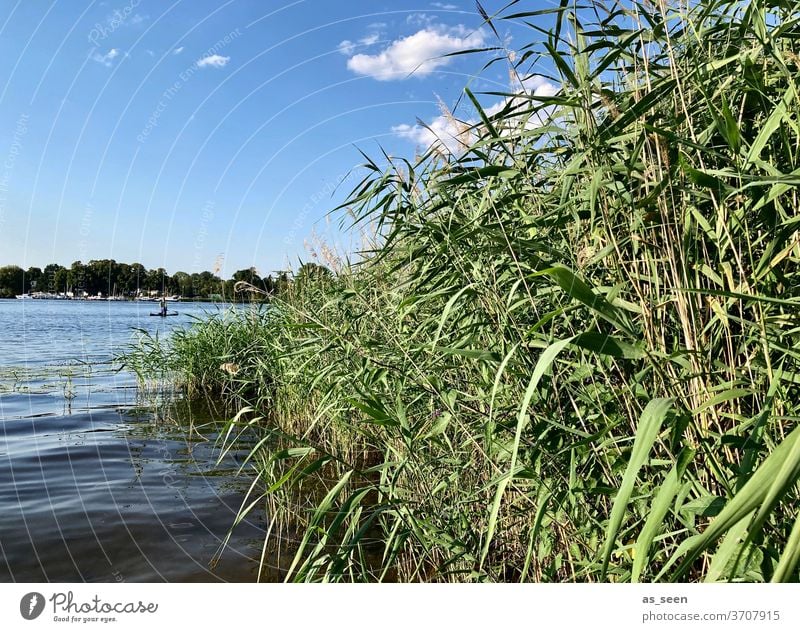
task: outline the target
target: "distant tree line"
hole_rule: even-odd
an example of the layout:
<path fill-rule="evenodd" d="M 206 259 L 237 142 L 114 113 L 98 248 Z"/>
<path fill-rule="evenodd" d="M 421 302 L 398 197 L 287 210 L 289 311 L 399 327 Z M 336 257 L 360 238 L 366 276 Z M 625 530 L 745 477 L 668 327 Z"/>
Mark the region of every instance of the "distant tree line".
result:
<path fill-rule="evenodd" d="M 49 264 L 45 268 L 31 267 L 26 270 L 14 265 L 0 267 L 0 298 L 11 298 L 22 293 L 44 292 L 56 294 L 71 292 L 77 297 L 85 295 L 120 296 L 131 298 L 141 295 L 159 294 L 176 295 L 191 299 L 208 299 L 243 300 L 255 296 L 265 297 L 280 292 L 289 282 L 288 272 L 280 272 L 273 276 L 261 277 L 254 268 L 236 271 L 230 279 L 224 280 L 210 272 L 188 273 L 181 271 L 169 275 L 164 268 L 149 269 L 138 263 L 119 263 L 111 259 L 92 260 L 85 264 L 77 260 L 69 268 L 56 264 Z"/>

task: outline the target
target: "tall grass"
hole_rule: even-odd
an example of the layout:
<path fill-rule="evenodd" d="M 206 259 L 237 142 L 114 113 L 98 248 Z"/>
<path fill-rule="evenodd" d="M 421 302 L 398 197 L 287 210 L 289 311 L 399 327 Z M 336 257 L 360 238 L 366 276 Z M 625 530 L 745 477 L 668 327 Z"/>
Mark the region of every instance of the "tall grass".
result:
<path fill-rule="evenodd" d="M 330 275 L 305 275 L 267 309 L 266 326 L 249 331 L 247 317 L 231 325 L 215 319 L 187 331 L 168 351 L 193 387 L 238 396 L 247 407 L 231 425 L 257 428 L 265 440 L 250 456 L 258 480 L 251 501 L 294 508 L 302 486 L 315 490 L 306 509 L 282 516 L 301 527 L 289 580 L 582 581 L 797 581 L 800 544 L 797 477 L 800 472 L 800 303 L 798 187 L 800 183 L 800 59 L 795 52 L 800 2 L 592 2 L 535 12 L 516 1 L 495 17 L 483 13 L 487 28 L 500 32 L 508 21 L 532 25 L 533 41 L 516 56 L 498 56 L 523 81 L 536 69 L 551 67 L 556 96 L 508 93 L 508 107 L 490 117 L 468 91 L 479 115 L 467 151 L 444 160 L 440 147 L 413 161 L 370 162 L 347 204 L 359 222 L 378 226 L 379 244 L 358 263 Z M 545 13 L 553 26 L 544 33 L 534 26 Z M 228 361 L 247 368 L 233 375 L 220 367 Z"/>

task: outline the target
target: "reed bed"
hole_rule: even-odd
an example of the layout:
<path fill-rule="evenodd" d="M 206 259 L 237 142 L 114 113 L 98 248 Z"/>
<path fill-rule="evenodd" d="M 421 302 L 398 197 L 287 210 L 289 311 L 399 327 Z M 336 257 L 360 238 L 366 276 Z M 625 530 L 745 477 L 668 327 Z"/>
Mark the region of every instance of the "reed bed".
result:
<path fill-rule="evenodd" d="M 797 581 L 800 544 L 797 479 L 800 472 L 800 217 L 798 211 L 800 132 L 799 2 L 566 2 L 540 12 L 514 1 L 496 16 L 481 10 L 486 27 L 500 33 L 508 22 L 531 25 L 531 43 L 512 56 L 498 45 L 497 58 L 521 82 L 552 67 L 553 97 L 509 91 L 504 109 L 489 115 L 468 90 L 478 121 L 465 132 L 465 149 L 453 156 L 436 146 L 413 161 L 388 158 L 386 167 L 370 159 L 346 206 L 358 224 L 376 226 L 376 246 L 332 273 L 308 267 L 281 296 L 261 311 L 199 323 L 168 344 L 152 341 L 130 356 L 145 376 L 148 357 L 173 367 L 192 391 L 214 393 L 239 402 L 243 411 L 229 424 L 228 446 L 242 429 L 256 430 L 262 438 L 247 463 L 256 477 L 246 507 L 268 503 L 279 524 L 292 525 L 294 560 L 284 577 L 296 581 Z M 535 26 L 546 15 L 550 29 Z"/>

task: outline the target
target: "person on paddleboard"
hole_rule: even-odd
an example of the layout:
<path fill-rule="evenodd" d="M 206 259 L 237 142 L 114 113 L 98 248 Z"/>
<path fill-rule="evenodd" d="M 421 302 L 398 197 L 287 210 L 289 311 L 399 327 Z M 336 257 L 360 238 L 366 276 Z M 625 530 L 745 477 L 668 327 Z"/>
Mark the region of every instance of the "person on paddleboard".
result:
<path fill-rule="evenodd" d="M 163 318 L 167 316 L 167 304 L 166 297 L 162 297 L 160 301 L 160 314 Z"/>

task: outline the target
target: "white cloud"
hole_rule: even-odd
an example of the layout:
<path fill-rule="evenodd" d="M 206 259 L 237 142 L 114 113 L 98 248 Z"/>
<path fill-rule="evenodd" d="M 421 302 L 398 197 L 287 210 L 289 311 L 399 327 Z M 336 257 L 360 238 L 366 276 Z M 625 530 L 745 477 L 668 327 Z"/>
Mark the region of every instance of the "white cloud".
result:
<path fill-rule="evenodd" d="M 357 43 L 350 40 L 344 40 L 337 45 L 337 50 L 345 56 L 349 56 L 353 55 L 358 47 L 363 47 L 372 46 L 380 40 L 380 35 L 377 33 L 372 33 L 359 39 Z"/>
<path fill-rule="evenodd" d="M 537 102 L 521 97 L 525 95 L 539 97 L 545 97 L 554 96 L 558 91 L 558 87 L 539 75 L 532 75 L 527 78 L 515 81 L 512 91 L 521 96 L 508 97 L 485 109 L 485 113 L 490 117 L 509 107 L 510 114 L 516 111 L 520 112 L 519 116 L 511 116 L 505 121 L 512 127 L 522 121 L 520 117 L 525 117 L 524 124 L 526 129 L 532 129 L 543 125 L 550 113 L 551 107 L 532 114 L 528 117 L 525 112 L 535 106 Z"/>
<path fill-rule="evenodd" d="M 176 47 L 173 51 L 173 55 L 178 55 L 184 51 L 184 47 L 182 46 L 177 48 Z"/>
<path fill-rule="evenodd" d="M 348 40 L 343 40 L 338 46 L 337 48 L 339 52 L 347 56 L 352 55 L 355 51 L 356 45 L 352 41 Z"/>
<path fill-rule="evenodd" d="M 437 146 L 441 151 L 455 155 L 462 154 L 477 138 L 475 128 L 478 123 L 478 119 L 458 120 L 448 112 L 435 118 L 430 123 L 412 125 L 404 124 L 393 126 L 391 131 L 398 136 L 425 148 Z M 547 107 L 542 111 L 532 114 L 524 112 L 531 108 L 531 101 L 522 97 L 525 95 L 543 97 L 554 96 L 559 88 L 537 74 L 517 82 L 511 90 L 520 96 L 508 97 L 484 109 L 487 116 L 491 117 L 508 107 L 520 110 L 519 115 L 514 116 L 512 111 L 504 120 L 504 126 L 499 131 L 504 135 L 522 126 L 526 129 L 533 129 L 544 124 L 551 110 Z"/>
<path fill-rule="evenodd" d="M 453 52 L 481 46 L 484 42 L 485 36 L 481 30 L 468 33 L 465 27 L 458 26 L 450 29 L 445 29 L 430 27 L 423 29 L 412 35 L 395 41 L 382 51 L 374 55 L 358 54 L 351 57 L 347 63 L 348 68 L 355 73 L 370 76 L 381 81 L 404 79 L 413 73 L 418 76 L 424 76 L 449 63 L 451 59 L 443 56 Z"/>
<path fill-rule="evenodd" d="M 524 79 L 520 79 L 520 83 L 523 89 L 529 93 L 533 93 L 537 96 L 553 96 L 558 92 L 558 87 L 554 84 L 550 83 L 546 78 L 540 75 L 532 75 Z"/>
<path fill-rule="evenodd" d="M 375 33 L 363 37 L 359 40 L 359 44 L 366 46 L 372 45 L 378 42 L 380 38 L 379 34 Z"/>
<path fill-rule="evenodd" d="M 410 13 L 406 19 L 406 23 L 411 25 L 418 26 L 427 26 L 433 24 L 437 19 L 437 15 L 431 15 L 424 13 Z"/>
<path fill-rule="evenodd" d="M 202 68 L 210 67 L 217 68 L 223 68 L 230 61 L 230 57 L 223 56 L 216 54 L 212 54 L 201 59 L 196 62 L 197 67 Z"/>
<path fill-rule="evenodd" d="M 130 23 L 134 25 L 138 25 L 143 23 L 147 20 L 148 20 L 150 16 L 148 15 L 142 15 L 137 13 L 131 18 Z"/>
<path fill-rule="evenodd" d="M 419 124 L 414 125 L 402 124 L 392 127 L 392 132 L 398 136 L 411 141 L 416 145 L 426 148 L 436 145 L 451 154 L 462 154 L 474 140 L 474 135 L 470 128 L 472 123 L 459 121 L 452 116 L 442 115 L 435 118 L 429 123 L 425 125 Z"/>
<path fill-rule="evenodd" d="M 455 5 L 453 4 L 449 4 L 438 2 L 434 2 L 433 1 L 432 6 L 442 10 L 454 10 L 459 8 Z"/>
<path fill-rule="evenodd" d="M 91 55 L 91 59 L 96 62 L 102 64 L 107 67 L 111 67 L 114 59 L 120 55 L 119 49 L 113 48 L 103 55 L 97 52 Z"/>

